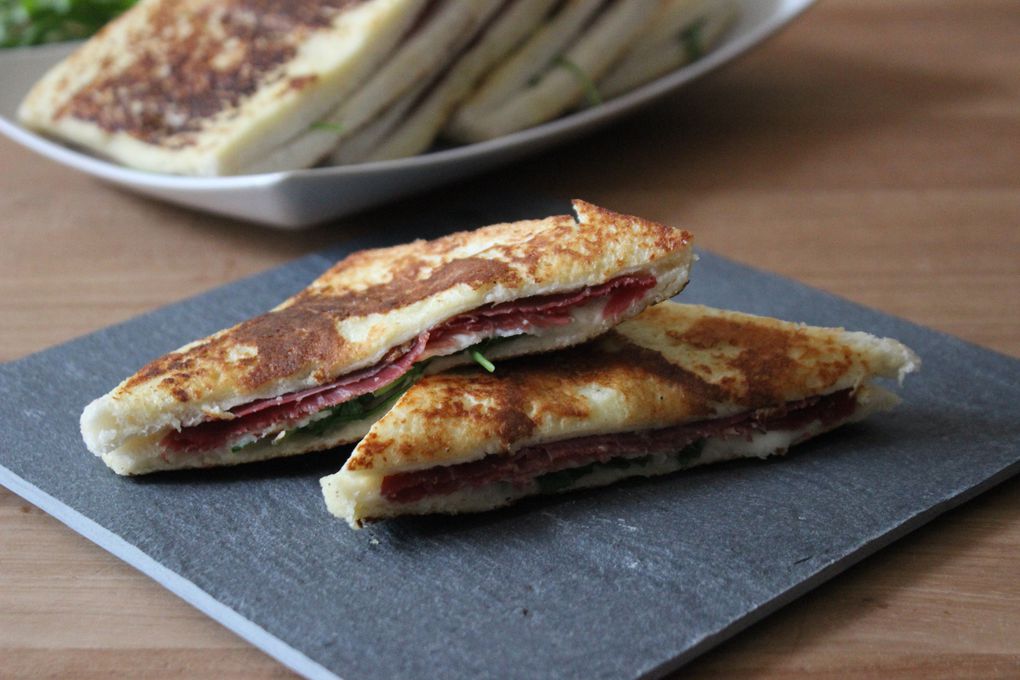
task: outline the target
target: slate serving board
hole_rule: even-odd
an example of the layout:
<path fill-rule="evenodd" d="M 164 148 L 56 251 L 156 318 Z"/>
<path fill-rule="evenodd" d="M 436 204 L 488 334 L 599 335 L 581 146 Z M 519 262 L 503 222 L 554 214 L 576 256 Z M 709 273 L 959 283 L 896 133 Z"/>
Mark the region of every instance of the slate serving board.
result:
<path fill-rule="evenodd" d="M 312 677 L 553 677 L 630 678 L 658 675 L 677 667 L 898 537 L 1018 471 L 1020 464 L 1020 362 L 705 252 L 682 299 L 816 324 L 841 325 L 901 339 L 921 354 L 926 366 L 899 391 L 905 401 L 898 410 L 818 439 L 779 461 L 734 463 L 521 504 L 514 508 L 478 516 L 398 520 L 355 532 L 326 513 L 317 480 L 339 468 L 345 450 L 227 470 L 165 474 L 138 479 L 117 478 L 85 450 L 77 431 L 82 406 L 148 360 L 192 339 L 272 307 L 350 250 L 505 219 L 565 211 L 566 202 L 531 201 L 475 210 L 447 211 L 448 219 L 389 224 L 382 234 L 308 257 L 0 367 L 0 482 L 148 575 L 299 673 Z"/>

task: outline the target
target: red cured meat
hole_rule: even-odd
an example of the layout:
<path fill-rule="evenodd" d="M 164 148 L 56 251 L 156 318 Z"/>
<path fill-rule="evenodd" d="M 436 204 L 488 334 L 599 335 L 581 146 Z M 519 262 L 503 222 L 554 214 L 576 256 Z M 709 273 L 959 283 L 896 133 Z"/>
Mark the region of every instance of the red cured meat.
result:
<path fill-rule="evenodd" d="M 600 285 L 587 287 L 571 293 L 536 296 L 481 308 L 458 316 L 433 329 L 429 350 L 440 351 L 445 346 L 454 342 L 454 338 L 457 334 L 484 332 L 494 337 L 501 331 L 503 335 L 530 333 L 534 329 L 571 324 L 570 310 L 596 298 L 608 298 L 603 313 L 606 318 L 615 320 L 658 282 L 651 274 L 633 274 L 618 277 Z"/>
<path fill-rule="evenodd" d="M 844 390 L 828 395 L 789 403 L 778 410 L 751 411 L 731 417 L 654 430 L 583 437 L 523 448 L 512 455 L 491 455 L 481 460 L 449 466 L 443 466 L 387 476 L 382 480 L 381 495 L 393 503 L 410 503 L 429 496 L 446 495 L 467 487 L 475 488 L 496 482 L 507 482 L 519 486 L 545 474 L 615 459 L 638 457 L 652 453 L 679 451 L 698 440 L 713 436 L 748 437 L 755 432 L 776 431 L 797 429 L 815 420 L 830 424 L 848 417 L 855 409 L 856 401 L 853 390 Z"/>
<path fill-rule="evenodd" d="M 588 287 L 572 293 L 539 296 L 490 306 L 459 315 L 420 335 L 410 349 L 393 351 L 376 366 L 348 374 L 331 383 L 232 408 L 234 419 L 208 421 L 170 433 L 161 441 L 164 448 L 176 452 L 198 452 L 214 450 L 253 432 L 262 435 L 283 429 L 309 415 L 375 391 L 403 376 L 425 351 L 440 353 L 453 347 L 457 334 L 480 333 L 490 336 L 529 333 L 535 329 L 570 324 L 570 309 L 596 298 L 607 298 L 604 314 L 614 320 L 657 283 L 654 275 L 623 275 L 601 285 Z"/>
<path fill-rule="evenodd" d="M 424 351 L 430 335 L 426 332 L 420 335 L 413 346 L 396 359 L 380 363 L 375 367 L 350 374 L 328 385 L 320 386 L 270 399 L 262 400 L 238 407 L 232 410 L 236 417 L 230 420 L 212 420 L 169 433 L 161 442 L 165 448 L 176 452 L 200 452 L 218 448 L 247 434 L 264 433 L 281 429 L 279 425 L 295 422 L 309 415 L 379 389 L 404 375 Z"/>

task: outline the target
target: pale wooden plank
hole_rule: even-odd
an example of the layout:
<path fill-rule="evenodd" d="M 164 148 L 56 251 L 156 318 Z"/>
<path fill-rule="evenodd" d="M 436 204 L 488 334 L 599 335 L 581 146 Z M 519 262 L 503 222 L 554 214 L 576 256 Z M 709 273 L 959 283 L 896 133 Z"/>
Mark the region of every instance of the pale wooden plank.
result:
<path fill-rule="evenodd" d="M 689 228 L 704 247 L 1020 357 L 1020 78 L 1020 17 L 1015 0 L 827 0 L 765 48 L 664 103 L 603 133 L 446 192 L 483 194 L 509 185 L 580 197 Z M 1012 481 L 891 547 L 689 666 L 688 677 L 899 678 L 1020 677 L 1020 481 Z M 283 234 L 165 206 L 116 191 L 0 141 L 0 361 L 14 358 L 307 253 L 337 238 L 331 229 Z M 0 677 L 284 677 L 287 670 L 161 588 L 6 491 L 0 496 Z M 355 217 L 347 223 L 356 230 L 370 226 Z"/>

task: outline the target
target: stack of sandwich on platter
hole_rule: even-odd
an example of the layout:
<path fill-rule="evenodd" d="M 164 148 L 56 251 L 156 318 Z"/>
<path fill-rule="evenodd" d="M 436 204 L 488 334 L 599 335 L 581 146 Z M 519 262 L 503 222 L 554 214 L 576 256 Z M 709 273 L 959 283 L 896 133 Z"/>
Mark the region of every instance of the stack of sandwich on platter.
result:
<path fill-rule="evenodd" d="M 155 172 L 202 176 L 235 175 L 399 158 L 423 153 L 437 143 L 476 143 L 534 126 L 581 107 L 597 105 L 699 58 L 717 42 L 737 15 L 733 0 L 326 0 L 269 3 L 246 0 L 142 0 L 43 76 L 23 101 L 18 114 L 25 126 L 132 167 Z"/>
<path fill-rule="evenodd" d="M 792 445 L 895 405 L 898 399 L 874 379 L 901 379 L 921 365 L 917 355 L 896 340 L 668 301 L 685 288 L 694 258 L 690 233 L 574 200 L 575 214 L 487 226 L 473 231 L 351 254 L 275 309 L 159 357 L 85 408 L 80 424 L 87 447 L 120 475 L 237 464 L 336 448 L 339 471 L 321 480 L 326 508 L 353 526 L 398 515 L 478 511 L 503 506 L 525 496 L 605 485 L 624 478 L 659 475 L 710 462 L 785 453 Z"/>

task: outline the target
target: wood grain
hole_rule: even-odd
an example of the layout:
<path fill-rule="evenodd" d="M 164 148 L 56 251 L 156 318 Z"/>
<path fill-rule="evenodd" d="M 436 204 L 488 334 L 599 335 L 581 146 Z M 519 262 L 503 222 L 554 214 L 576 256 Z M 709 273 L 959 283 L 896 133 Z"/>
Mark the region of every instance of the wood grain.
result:
<path fill-rule="evenodd" d="M 704 247 L 1015 356 L 1020 356 L 1020 45 L 1020 7 L 1015 0 L 827 0 L 762 49 L 666 101 L 594 137 L 390 209 L 390 215 L 467 192 L 483 196 L 509 186 L 573 196 L 687 227 Z M 1020 678 L 1020 480 L 1013 480 L 937 520 L 690 664 L 684 677 L 905 678 Z M 0 361 L 18 357 L 344 239 L 345 230 L 368 230 L 378 215 L 368 214 L 305 233 L 278 233 L 174 208 L 116 191 L 0 141 Z M 283 677 L 287 670 L 138 573 L 7 491 L 0 493 L 0 677 Z"/>

